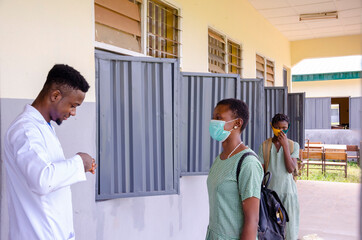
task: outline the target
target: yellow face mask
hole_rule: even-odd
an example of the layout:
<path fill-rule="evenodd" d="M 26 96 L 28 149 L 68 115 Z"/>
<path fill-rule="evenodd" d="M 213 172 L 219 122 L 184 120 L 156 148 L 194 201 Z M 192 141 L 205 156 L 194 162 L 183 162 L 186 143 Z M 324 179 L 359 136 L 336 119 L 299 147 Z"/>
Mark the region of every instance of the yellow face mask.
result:
<path fill-rule="evenodd" d="M 281 131 L 282 130 L 277 129 L 273 127 L 272 123 L 269 124 L 271 125 L 274 135 L 277 136 L 278 136 Z"/>
<path fill-rule="evenodd" d="M 290 127 L 290 123 L 287 130 L 282 130 L 277 129 L 273 127 L 272 123 L 269 124 L 271 125 L 274 135 L 277 136 L 281 133 L 280 132 L 282 131 L 286 134 L 288 131 Z"/>

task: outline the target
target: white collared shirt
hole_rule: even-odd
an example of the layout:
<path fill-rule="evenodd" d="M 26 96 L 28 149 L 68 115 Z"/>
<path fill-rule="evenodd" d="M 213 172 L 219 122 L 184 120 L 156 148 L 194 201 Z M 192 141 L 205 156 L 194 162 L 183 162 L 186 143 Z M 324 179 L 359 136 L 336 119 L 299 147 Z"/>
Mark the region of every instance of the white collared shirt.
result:
<path fill-rule="evenodd" d="M 10 224 L 9 240 L 36 240 L 41 239 L 43 240 L 74 239 L 72 204 L 70 184 L 86 180 L 83 162 L 80 156 L 76 155 L 69 159 L 65 159 L 62 148 L 53 128 L 48 124 L 38 110 L 27 104 L 23 113 L 18 116 L 10 126 L 5 136 L 5 163 L 7 183 L 7 190 Z"/>

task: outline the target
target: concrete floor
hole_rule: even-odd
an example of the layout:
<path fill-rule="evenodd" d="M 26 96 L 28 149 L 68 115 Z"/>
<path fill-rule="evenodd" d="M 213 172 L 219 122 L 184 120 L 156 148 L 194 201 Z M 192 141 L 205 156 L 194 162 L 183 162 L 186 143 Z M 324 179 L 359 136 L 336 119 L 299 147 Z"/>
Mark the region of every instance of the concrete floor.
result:
<path fill-rule="evenodd" d="M 300 222 L 299 239 L 308 239 L 338 240 L 355 240 L 359 239 L 359 224 L 360 202 L 360 184 L 354 183 L 342 183 L 315 181 L 306 181 L 298 180 L 297 183 L 300 206 Z M 306 238 L 307 234 L 310 238 Z"/>

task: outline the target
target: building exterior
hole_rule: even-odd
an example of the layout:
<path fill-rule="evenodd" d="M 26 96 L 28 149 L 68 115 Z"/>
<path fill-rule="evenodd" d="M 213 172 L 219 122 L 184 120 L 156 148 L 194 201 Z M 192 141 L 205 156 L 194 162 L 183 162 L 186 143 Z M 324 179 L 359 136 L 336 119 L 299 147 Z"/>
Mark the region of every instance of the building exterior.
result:
<path fill-rule="evenodd" d="M 359 139 L 361 126 L 360 108 L 361 104 L 361 81 L 362 59 L 361 55 L 325 58 L 305 59 L 301 61 L 292 68 L 293 91 L 306 93 L 306 110 L 305 114 L 306 120 L 306 135 L 314 141 L 320 141 L 328 143 L 353 144 L 354 145 L 359 143 Z"/>
<path fill-rule="evenodd" d="M 47 73 L 55 63 L 65 63 L 72 66 L 81 72 L 91 86 L 84 102 L 77 112 L 77 116 L 67 121 L 56 130 L 66 156 L 70 156 L 80 151 L 87 152 L 94 156 L 98 156 L 99 138 L 99 81 L 97 77 L 96 51 L 106 51 L 116 55 L 126 55 L 132 57 L 159 57 L 168 58 L 169 64 L 178 64 L 182 72 L 206 72 L 239 74 L 243 78 L 262 78 L 265 85 L 278 87 L 287 86 L 291 89 L 290 69 L 302 55 L 297 51 L 312 45 L 296 42 L 291 42 L 256 10 L 247 0 L 232 0 L 227 2 L 214 0 L 193 1 L 189 0 L 126 0 L 116 1 L 110 0 L 48 1 L 36 0 L 32 1 L 2 0 L 0 6 L 0 78 L 1 143 L 10 123 L 23 109 L 25 104 L 32 103 L 45 81 Z M 99 184 L 97 176 L 87 175 L 87 181 L 72 186 L 75 230 L 78 239 L 204 239 L 208 222 L 208 201 L 205 175 L 178 176 L 180 171 L 175 171 L 173 176 L 176 183 L 171 192 L 124 197 L 120 198 L 116 197 L 101 201 L 97 196 Z M 5 173 L 3 166 L 3 149 L 1 144 L 0 185 L 0 238 L 7 240 L 9 227 L 6 196 Z M 341 41 L 327 40 L 331 48 L 342 49 L 335 55 L 346 54 L 340 43 L 351 37 L 343 36 Z M 352 37 L 353 46 L 347 50 L 354 54 L 358 54 L 360 50 L 360 35 Z M 293 53 L 298 52 L 298 58 Z"/>

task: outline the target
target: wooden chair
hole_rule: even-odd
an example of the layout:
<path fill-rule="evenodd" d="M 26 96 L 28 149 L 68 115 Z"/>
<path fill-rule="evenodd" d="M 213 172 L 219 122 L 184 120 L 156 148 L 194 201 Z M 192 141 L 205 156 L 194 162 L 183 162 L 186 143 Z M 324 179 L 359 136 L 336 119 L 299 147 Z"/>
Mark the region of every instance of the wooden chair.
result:
<path fill-rule="evenodd" d="M 323 146 L 321 142 L 309 142 L 305 144 L 305 149 L 307 150 L 309 149 L 314 150 L 318 150 L 323 151 Z M 317 144 L 321 146 L 313 146 L 313 144 Z"/>
<path fill-rule="evenodd" d="M 306 148 L 308 149 L 302 150 L 301 159 L 302 164 L 307 167 L 307 179 L 309 176 L 309 169 L 320 169 L 322 172 L 323 174 L 324 168 L 323 162 L 324 164 L 323 150 L 318 150 L 320 149 L 314 150 L 316 149 L 312 149 Z M 311 165 L 314 167 L 309 167 Z"/>
<path fill-rule="evenodd" d="M 320 146 L 312 146 L 304 148 L 307 150 L 310 149 L 312 151 L 323 151 L 324 147 Z"/>
<path fill-rule="evenodd" d="M 345 178 L 347 178 L 347 154 L 344 150 L 340 150 L 336 151 L 337 150 L 326 149 L 324 153 L 324 172 L 326 172 L 328 170 L 334 170 L 339 171 L 337 170 L 344 171 L 345 173 Z M 341 168 L 327 168 L 327 166 L 332 166 L 343 167 Z"/>
<path fill-rule="evenodd" d="M 347 159 L 356 159 L 359 166 L 360 158 L 360 150 L 358 145 L 348 145 L 345 147 L 347 147 L 346 151 L 349 152 L 353 152 L 353 155 L 347 155 Z"/>

